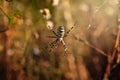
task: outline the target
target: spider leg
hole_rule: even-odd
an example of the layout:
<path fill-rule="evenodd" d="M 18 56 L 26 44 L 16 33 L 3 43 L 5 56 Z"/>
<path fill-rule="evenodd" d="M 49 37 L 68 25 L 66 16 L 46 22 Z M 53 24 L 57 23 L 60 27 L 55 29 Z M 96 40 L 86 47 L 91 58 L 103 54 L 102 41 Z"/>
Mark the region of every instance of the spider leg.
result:
<path fill-rule="evenodd" d="M 58 36 L 56 32 L 52 29 L 53 34 L 56 36 Z"/>
<path fill-rule="evenodd" d="M 52 28 L 51 30 L 56 37 L 57 35 L 57 34 Z M 47 26 L 50 27 L 50 25 Z"/>
<path fill-rule="evenodd" d="M 71 29 L 67 31 L 64 37 L 67 37 L 70 32 L 71 32 L 75 25 L 75 24 L 70 28 Z"/>
<path fill-rule="evenodd" d="M 56 40 L 51 43 L 50 42 L 50 47 L 53 48 L 54 48 L 58 41 L 58 39 L 56 39 Z"/>
<path fill-rule="evenodd" d="M 49 44 L 45 47 L 49 52 L 53 52 L 52 51 L 55 47 L 58 41 L 58 39 L 56 39 L 56 40 Z"/>
<path fill-rule="evenodd" d="M 61 41 L 63 45 L 65 52 L 67 51 L 67 48 L 65 43 L 63 39 Z"/>
<path fill-rule="evenodd" d="M 69 34 L 74 27 L 73 25 L 70 29 L 71 30 L 69 30 L 65 33 Z"/>
<path fill-rule="evenodd" d="M 64 56 L 68 55 L 70 53 L 68 53 L 66 45 L 63 39 L 61 41 L 63 45 L 65 53 Z"/>

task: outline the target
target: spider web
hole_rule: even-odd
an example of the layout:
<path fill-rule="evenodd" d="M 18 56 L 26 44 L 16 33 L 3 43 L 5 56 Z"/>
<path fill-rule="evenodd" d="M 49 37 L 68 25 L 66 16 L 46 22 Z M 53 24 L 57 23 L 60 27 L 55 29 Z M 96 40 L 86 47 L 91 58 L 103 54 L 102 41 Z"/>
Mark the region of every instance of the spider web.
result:
<path fill-rule="evenodd" d="M 95 24 L 94 20 L 96 16 L 96 15 L 108 2 L 108 0 L 104 0 L 102 4 L 98 6 L 97 6 L 95 10 L 93 10 L 93 7 L 89 7 L 92 9 L 89 10 L 90 16 L 89 14 L 90 18 L 90 23 L 89 23 L 87 28 L 90 29 L 91 28 L 95 28 L 96 27 Z M 92 0 L 89 0 L 89 2 L 92 2 Z M 90 5 L 91 5 L 91 4 L 90 3 Z"/>

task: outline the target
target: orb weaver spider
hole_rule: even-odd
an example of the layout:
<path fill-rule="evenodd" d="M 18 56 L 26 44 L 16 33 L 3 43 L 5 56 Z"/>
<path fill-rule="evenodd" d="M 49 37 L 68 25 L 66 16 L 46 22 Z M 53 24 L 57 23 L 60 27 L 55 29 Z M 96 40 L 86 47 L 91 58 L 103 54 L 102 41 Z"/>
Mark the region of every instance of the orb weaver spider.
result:
<path fill-rule="evenodd" d="M 65 43 L 63 39 L 63 38 L 67 37 L 70 32 L 71 32 L 75 25 L 75 24 L 70 28 L 71 29 L 66 32 L 65 31 L 64 27 L 62 26 L 58 26 L 57 31 L 56 33 L 52 28 L 52 31 L 54 35 L 55 36 L 47 36 L 50 38 L 56 38 L 56 39 L 48 45 L 52 48 L 54 48 L 58 42 L 61 42 L 64 48 L 65 53 L 67 53 L 67 48 Z"/>

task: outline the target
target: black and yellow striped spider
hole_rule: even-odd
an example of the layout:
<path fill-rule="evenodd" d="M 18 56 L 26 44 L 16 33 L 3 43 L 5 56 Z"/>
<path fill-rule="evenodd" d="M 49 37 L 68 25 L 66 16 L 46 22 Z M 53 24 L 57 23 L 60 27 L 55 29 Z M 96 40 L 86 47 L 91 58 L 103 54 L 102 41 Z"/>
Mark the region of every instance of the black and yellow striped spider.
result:
<path fill-rule="evenodd" d="M 66 45 L 63 39 L 64 38 L 68 36 L 68 35 L 74 27 L 75 26 L 70 27 L 72 28 L 66 32 L 65 31 L 64 27 L 62 26 L 58 26 L 57 32 L 56 33 L 53 29 L 52 31 L 54 35 L 55 36 L 47 36 L 50 38 L 56 38 L 51 44 L 50 42 L 50 47 L 53 48 L 56 46 L 57 42 L 61 42 L 64 48 L 65 54 L 67 50 L 67 49 Z"/>

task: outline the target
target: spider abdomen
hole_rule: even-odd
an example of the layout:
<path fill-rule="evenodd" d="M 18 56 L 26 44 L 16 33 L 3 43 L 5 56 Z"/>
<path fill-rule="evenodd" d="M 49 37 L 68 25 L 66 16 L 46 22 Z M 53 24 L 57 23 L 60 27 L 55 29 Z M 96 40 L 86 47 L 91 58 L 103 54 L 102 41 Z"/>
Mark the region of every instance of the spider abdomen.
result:
<path fill-rule="evenodd" d="M 59 26 L 57 30 L 58 38 L 63 38 L 65 33 L 64 27 L 60 26 Z"/>

